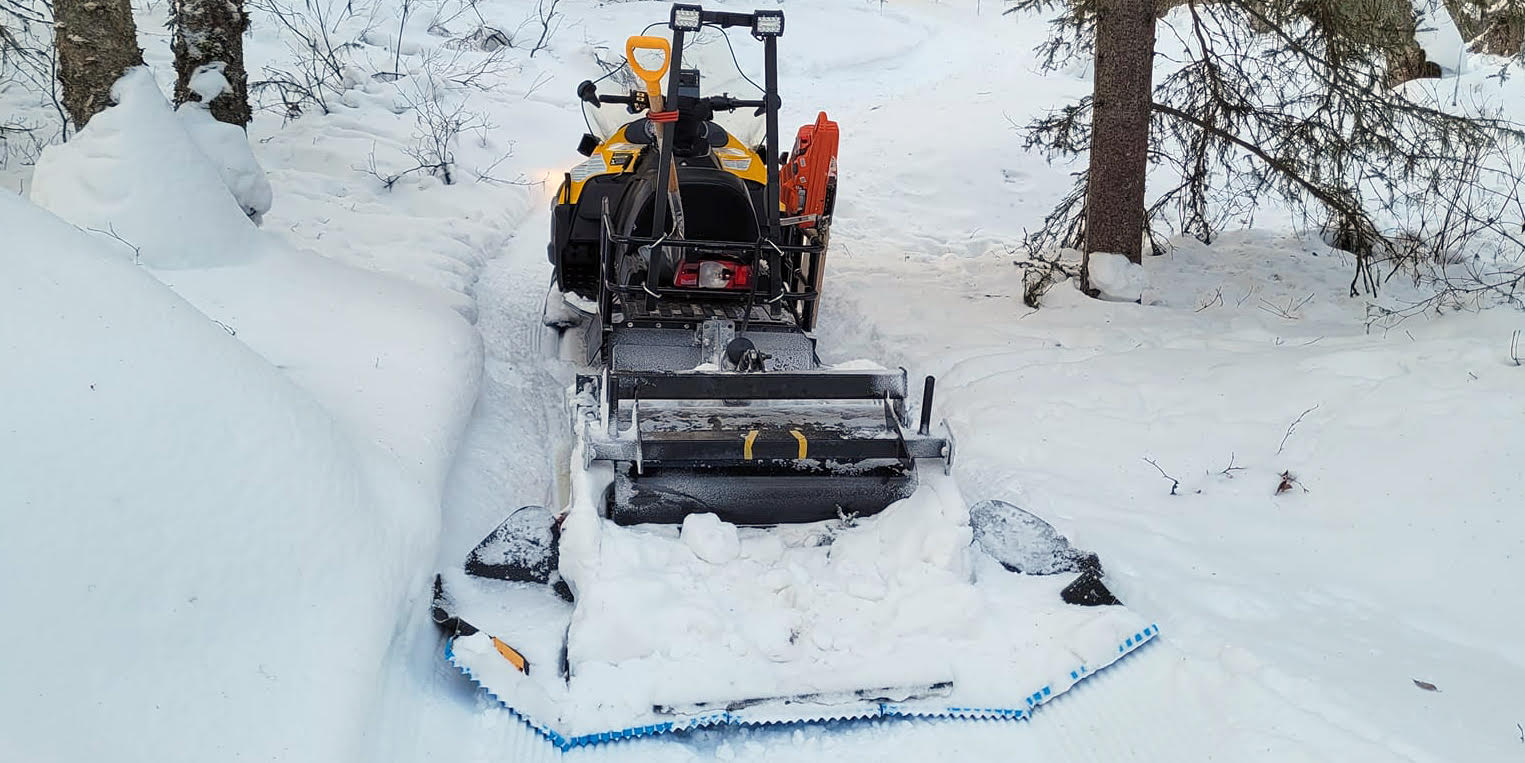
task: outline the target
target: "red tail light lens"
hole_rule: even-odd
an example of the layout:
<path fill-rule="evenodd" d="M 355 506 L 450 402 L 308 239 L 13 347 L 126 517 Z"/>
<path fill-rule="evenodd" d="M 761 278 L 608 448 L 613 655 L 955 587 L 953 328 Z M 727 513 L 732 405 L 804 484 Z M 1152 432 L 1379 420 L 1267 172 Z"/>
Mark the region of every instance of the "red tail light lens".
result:
<path fill-rule="evenodd" d="M 675 286 L 682 288 L 724 289 L 750 289 L 751 266 L 725 260 L 702 260 L 693 262 L 685 261 L 680 262 L 674 281 Z"/>

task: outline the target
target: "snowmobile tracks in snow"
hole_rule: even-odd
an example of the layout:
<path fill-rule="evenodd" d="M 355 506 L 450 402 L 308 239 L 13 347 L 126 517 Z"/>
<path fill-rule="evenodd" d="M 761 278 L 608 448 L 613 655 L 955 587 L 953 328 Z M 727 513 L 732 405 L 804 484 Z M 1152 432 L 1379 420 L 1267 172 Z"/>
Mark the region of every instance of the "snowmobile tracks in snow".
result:
<path fill-rule="evenodd" d="M 1115 658 L 1099 666 L 1080 665 L 1070 671 L 1071 685 L 1055 692 L 1049 685 L 1041 686 L 1024 698 L 1025 707 L 963 707 L 940 705 L 934 700 L 895 702 L 868 701 L 843 703 L 808 713 L 779 701 L 761 703 L 738 709 L 690 714 L 668 721 L 577 735 L 563 734 L 514 706 L 510 697 L 499 696 L 475 676 L 467 665 L 457 660 L 453 650 L 453 638 L 446 643 L 445 658 L 500 704 L 560 751 L 664 734 L 718 726 L 762 726 L 841 721 L 859 721 L 883 718 L 935 718 L 1020 721 L 1029 719 L 1037 708 L 1062 695 L 1086 679 L 1114 665 L 1157 637 L 1159 633 L 1158 624 L 1151 624 L 1118 644 Z"/>

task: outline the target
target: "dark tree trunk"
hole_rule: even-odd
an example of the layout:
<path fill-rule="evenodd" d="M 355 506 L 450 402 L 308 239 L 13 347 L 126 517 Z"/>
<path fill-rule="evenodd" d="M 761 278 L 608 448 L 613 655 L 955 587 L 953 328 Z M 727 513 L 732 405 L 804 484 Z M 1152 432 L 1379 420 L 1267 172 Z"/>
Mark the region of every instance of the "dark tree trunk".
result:
<path fill-rule="evenodd" d="M 83 128 L 91 117 L 111 105 L 110 89 L 127 70 L 144 63 L 136 38 L 136 32 L 129 0 L 54 0 L 55 42 L 58 53 L 58 76 L 62 88 L 64 105 L 77 130 Z"/>
<path fill-rule="evenodd" d="M 252 118 L 247 91 L 247 76 L 243 59 L 242 36 L 249 23 L 242 0 L 173 0 L 171 10 L 174 31 L 172 41 L 176 73 L 175 101 L 177 105 L 201 99 L 190 87 L 191 77 L 202 66 L 222 63 L 222 72 L 229 84 L 229 89 L 214 98 L 209 105 L 211 114 L 219 121 L 244 127 Z"/>
<path fill-rule="evenodd" d="M 1093 124 L 1085 214 L 1084 249 L 1087 256 L 1082 269 L 1082 288 L 1090 293 L 1089 254 L 1099 252 L 1123 254 L 1136 263 L 1140 262 L 1144 227 L 1144 202 L 1152 95 L 1152 61 L 1155 38 L 1155 3 L 1150 0 L 1097 0 Z"/>
<path fill-rule="evenodd" d="M 1372 23 L 1381 35 L 1386 47 L 1387 83 L 1388 87 L 1395 87 L 1409 81 L 1424 78 L 1439 78 L 1442 73 L 1440 64 L 1429 61 L 1425 52 L 1417 40 L 1418 19 L 1411 0 L 1376 0 L 1368 12 L 1355 16 L 1355 23 Z"/>
<path fill-rule="evenodd" d="M 1444 5 L 1450 17 L 1464 41 L 1471 42 L 1485 32 L 1487 27 L 1485 16 L 1488 7 L 1488 3 L 1478 0 L 1444 0 Z"/>
<path fill-rule="evenodd" d="M 1525 10 L 1516 3 L 1505 3 L 1495 11 L 1489 14 L 1484 31 L 1469 46 L 1470 51 L 1506 57 L 1519 56 L 1525 46 Z"/>

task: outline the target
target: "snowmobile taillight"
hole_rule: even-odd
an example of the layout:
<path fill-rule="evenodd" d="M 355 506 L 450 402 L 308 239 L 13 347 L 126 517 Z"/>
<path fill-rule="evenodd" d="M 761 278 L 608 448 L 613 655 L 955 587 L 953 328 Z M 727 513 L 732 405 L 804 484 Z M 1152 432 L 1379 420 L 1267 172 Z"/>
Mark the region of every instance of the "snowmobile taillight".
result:
<path fill-rule="evenodd" d="M 751 266 L 724 260 L 703 260 L 695 262 L 681 261 L 675 278 L 675 286 L 679 287 L 713 289 L 745 289 L 750 287 Z"/>

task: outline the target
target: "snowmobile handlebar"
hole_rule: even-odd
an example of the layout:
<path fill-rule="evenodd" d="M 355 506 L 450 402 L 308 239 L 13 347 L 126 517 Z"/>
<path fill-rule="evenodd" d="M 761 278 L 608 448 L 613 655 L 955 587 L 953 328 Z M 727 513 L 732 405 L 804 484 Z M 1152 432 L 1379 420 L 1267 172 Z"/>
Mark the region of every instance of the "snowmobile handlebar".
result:
<path fill-rule="evenodd" d="M 626 95 L 607 95 L 598 93 L 595 84 L 591 81 L 584 81 L 577 87 L 577 95 L 581 100 L 597 107 L 606 104 L 626 105 L 633 114 L 649 108 L 649 96 L 645 91 L 635 90 Z M 743 99 L 731 97 L 727 94 L 697 99 L 699 103 L 709 107 L 713 111 L 732 111 L 738 108 L 756 108 L 759 115 L 766 109 L 767 103 L 766 99 Z"/>

